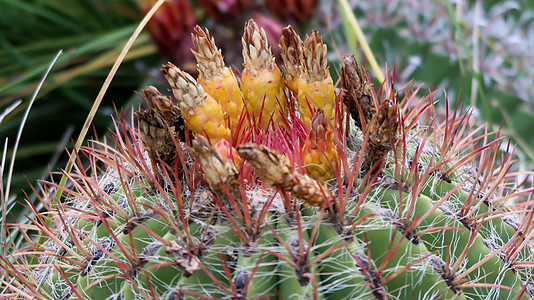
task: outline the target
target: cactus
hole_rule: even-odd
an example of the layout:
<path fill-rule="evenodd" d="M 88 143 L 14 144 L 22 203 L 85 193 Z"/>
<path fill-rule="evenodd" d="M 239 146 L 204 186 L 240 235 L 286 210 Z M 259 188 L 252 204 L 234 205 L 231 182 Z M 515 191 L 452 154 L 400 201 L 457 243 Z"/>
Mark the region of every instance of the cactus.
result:
<path fill-rule="evenodd" d="M 31 206 L 35 216 L 31 225 L 12 225 L 26 231 L 27 246 L 2 257 L 4 295 L 15 298 L 65 299 L 527 299 L 534 296 L 530 283 L 533 264 L 531 246 L 533 213 L 528 202 L 516 203 L 520 197 L 528 197 L 533 190 L 514 185 L 513 158 L 497 133 L 488 133 L 485 127 L 470 128 L 469 113 L 448 112 L 444 121 L 439 121 L 434 110 L 432 94 L 421 99 L 409 88 L 401 100 L 391 84 L 384 84 L 377 95 L 369 79 L 353 57 L 346 57 L 341 70 L 341 85 L 331 103 L 324 104 L 332 110 L 326 114 L 320 106 L 305 110 L 310 125 L 300 118 L 297 95 L 290 93 L 291 83 L 279 83 L 279 70 L 275 65 L 242 73 L 264 85 L 241 86 L 244 99 L 218 99 L 227 92 L 204 88 L 193 78 L 169 63 L 161 69 L 170 83 L 177 106 L 152 86 L 143 90 L 149 108 L 138 111 L 138 127 L 117 121 L 113 143 L 94 142 L 84 150 L 86 161 L 79 161 L 74 172 L 67 174 L 71 184 L 64 188 L 52 182 L 42 183 L 39 196 L 45 212 Z M 244 39 L 246 57 L 255 57 L 259 29 L 250 21 Z M 212 57 L 220 65 L 223 57 L 215 50 L 209 55 L 196 51 L 200 69 Z M 238 121 L 234 112 L 221 111 L 231 100 L 245 104 Z M 285 52 L 285 63 L 305 64 L 304 57 Z M 262 115 L 257 102 L 271 91 L 267 113 Z M 58 202 L 51 197 L 55 189 L 63 189 L 64 199 Z M 219 86 L 235 88 L 233 74 L 227 73 L 229 83 Z M 263 61 L 272 62 L 268 50 L 261 53 Z M 196 42 L 206 34 L 197 28 Z M 234 133 L 233 122 L 245 128 Z M 201 74 L 199 80 L 205 84 L 210 77 Z M 308 81 L 298 81 L 299 89 L 304 89 Z M 296 69 L 286 64 L 284 71 Z M 41 241 L 31 238 L 37 232 Z M 277 90 L 288 87 L 282 95 Z"/>

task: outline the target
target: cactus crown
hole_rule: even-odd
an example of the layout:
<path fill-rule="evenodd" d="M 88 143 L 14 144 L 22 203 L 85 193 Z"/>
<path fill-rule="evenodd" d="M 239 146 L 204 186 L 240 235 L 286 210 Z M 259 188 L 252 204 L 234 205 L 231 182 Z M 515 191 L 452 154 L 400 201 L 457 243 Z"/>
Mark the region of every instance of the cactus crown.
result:
<path fill-rule="evenodd" d="M 27 246 L 0 258 L 6 297 L 50 299 L 459 299 L 527 299 L 534 296 L 530 283 L 533 265 L 530 239 L 533 234 L 531 202 L 515 203 L 518 198 L 533 192 L 513 183 L 511 152 L 500 152 L 503 140 L 483 127 L 470 128 L 469 115 L 450 111 L 442 123 L 435 116 L 432 94 L 420 100 L 412 89 L 405 90 L 403 100 L 393 90 L 393 83 L 383 85 L 377 95 L 370 80 L 351 55 L 345 58 L 341 71 L 341 87 L 335 92 L 326 61 L 326 47 L 316 30 L 306 37 L 304 43 L 291 27 L 284 30 L 280 43 L 286 76 L 282 76 L 272 56 L 263 31 L 251 20 L 246 25 L 243 39 L 245 66 L 240 86 L 207 32 L 196 27 L 193 37 L 200 76 L 198 81 L 170 63 L 160 69 L 172 88 L 172 100 L 150 86 L 142 91 L 148 107 L 137 112 L 138 126 L 117 122 L 113 144 L 95 142 L 84 150 L 87 162 L 77 164 L 68 188 L 44 181 L 39 198 L 46 212 L 41 213 L 33 206 L 32 225 L 12 225 L 21 231 L 36 231 L 46 240 L 38 243 L 26 233 Z M 63 189 L 67 195 L 60 203 L 50 198 L 54 189 Z"/>

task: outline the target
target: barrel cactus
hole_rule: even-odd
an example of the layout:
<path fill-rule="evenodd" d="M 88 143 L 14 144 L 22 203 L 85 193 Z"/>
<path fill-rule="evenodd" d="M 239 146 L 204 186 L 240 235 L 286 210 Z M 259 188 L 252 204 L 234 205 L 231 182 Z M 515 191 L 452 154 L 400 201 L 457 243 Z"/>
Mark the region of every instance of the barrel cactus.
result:
<path fill-rule="evenodd" d="M 449 110 L 442 121 L 435 115 L 432 94 L 421 99 L 412 88 L 395 93 L 393 84 L 383 84 L 377 94 L 368 76 L 352 56 L 345 57 L 341 67 L 339 88 L 335 89 L 326 58 L 326 46 L 316 31 L 301 39 L 290 26 L 283 30 L 280 41 L 283 63 L 281 70 L 275 63 L 263 31 L 251 20 L 246 24 L 243 38 L 245 69 L 238 80 L 207 31 L 197 27 L 193 34 L 199 77 L 195 79 L 169 62 L 160 69 L 172 88 L 172 98 L 150 86 L 141 91 L 148 107 L 137 111 L 137 123 L 116 122 L 113 142 L 94 142 L 83 150 L 85 157 L 68 176 L 70 183 L 66 188 L 50 182 L 41 184 L 40 199 L 45 211 L 36 211 L 31 225 L 19 226 L 26 233 L 27 247 L 15 250 L 2 260 L 8 297 L 51 299 L 528 299 L 534 296 L 530 282 L 533 263 L 531 244 L 533 214 L 528 201 L 531 190 L 516 184 L 511 152 L 497 134 L 469 124 L 470 115 Z M 55 202 L 52 193 L 61 188 L 64 199 Z"/>

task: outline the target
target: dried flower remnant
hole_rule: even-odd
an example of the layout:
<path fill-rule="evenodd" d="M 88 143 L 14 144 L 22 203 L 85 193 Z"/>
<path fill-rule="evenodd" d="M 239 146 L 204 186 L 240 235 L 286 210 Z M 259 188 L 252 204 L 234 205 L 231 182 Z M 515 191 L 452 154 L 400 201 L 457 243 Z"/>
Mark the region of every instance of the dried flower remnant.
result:
<path fill-rule="evenodd" d="M 194 78 L 171 63 L 162 66 L 161 71 L 171 86 L 173 94 L 179 106 L 187 126 L 192 130 L 195 135 L 201 134 L 214 142 L 224 138 L 228 138 L 230 134 L 230 130 L 225 126 L 223 113 L 220 104 L 211 96 L 206 93 L 202 87 Z"/>
<path fill-rule="evenodd" d="M 366 171 L 370 170 L 377 161 L 384 161 L 388 154 L 388 152 L 392 150 L 397 141 L 398 119 L 398 112 L 397 105 L 390 99 L 382 101 L 380 105 L 377 113 L 368 124 L 369 136 L 367 144 L 364 150 L 364 156 L 362 165 L 362 169 Z"/>
<path fill-rule="evenodd" d="M 219 152 L 210 146 L 208 140 L 201 136 L 199 136 L 192 141 L 192 154 L 199 159 L 203 172 L 205 178 L 210 188 L 220 197 L 226 200 L 227 205 L 231 205 L 231 200 L 241 203 L 240 201 L 241 195 L 239 175 L 232 161 L 223 157 Z"/>
<path fill-rule="evenodd" d="M 250 144 L 247 144 L 237 147 L 237 151 L 241 158 L 249 162 L 256 173 L 265 184 L 281 189 L 283 191 L 290 192 L 292 196 L 304 202 L 305 205 L 321 207 L 326 206 L 331 202 L 333 196 L 327 187 L 306 175 L 299 174 L 292 165 L 288 157 L 279 153 L 275 150 L 271 150 L 262 145 Z"/>
<path fill-rule="evenodd" d="M 254 20 L 250 20 L 246 23 L 242 40 L 243 48 L 244 68 L 241 79 L 242 82 L 241 87 L 246 102 L 247 110 L 252 120 L 252 124 L 257 124 L 263 129 L 267 129 L 271 119 L 278 124 L 283 124 L 287 116 L 288 102 L 284 90 L 284 81 L 281 72 L 275 63 L 267 39 L 264 29 L 258 27 Z"/>
<path fill-rule="evenodd" d="M 197 67 L 199 73 L 198 82 L 204 89 L 206 93 L 214 98 L 221 105 L 221 109 L 224 114 L 225 125 L 233 132 L 237 132 L 241 117 L 244 112 L 244 103 L 243 96 L 236 77 L 233 71 L 229 68 L 225 66 L 221 50 L 216 47 L 214 39 L 210 37 L 209 32 L 201 29 L 200 26 L 196 26 L 192 35 L 192 39 L 195 46 L 193 52 L 198 62 Z"/>
<path fill-rule="evenodd" d="M 173 166 L 176 158 L 176 141 L 185 141 L 184 128 L 184 121 L 181 116 L 179 108 L 173 104 L 171 100 L 162 94 L 154 86 L 149 86 L 143 89 L 143 94 L 149 109 L 144 110 L 140 110 L 136 112 L 139 119 L 139 129 L 140 137 L 145 148 L 151 151 L 154 161 L 161 160 L 170 166 Z"/>
<path fill-rule="evenodd" d="M 355 122 L 357 127 L 365 131 L 365 127 L 364 124 L 368 124 L 376 112 L 376 101 L 372 85 L 367 79 L 366 75 L 360 68 L 354 56 L 344 56 L 344 64 L 342 68 L 341 81 L 343 92 L 343 102 L 348 108 L 351 116 Z"/>
<path fill-rule="evenodd" d="M 196 271 L 201 269 L 201 263 L 200 259 L 191 253 L 181 246 L 175 241 L 171 240 L 168 245 L 165 246 L 165 252 L 171 254 L 175 259 L 175 263 L 181 267 L 184 271 L 184 273 L 189 275 L 194 273 Z"/>

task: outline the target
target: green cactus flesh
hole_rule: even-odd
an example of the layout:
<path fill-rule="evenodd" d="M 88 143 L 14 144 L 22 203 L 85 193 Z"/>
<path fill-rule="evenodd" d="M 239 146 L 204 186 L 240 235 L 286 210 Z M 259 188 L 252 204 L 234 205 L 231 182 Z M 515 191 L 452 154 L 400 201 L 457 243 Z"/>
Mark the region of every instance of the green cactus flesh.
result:
<path fill-rule="evenodd" d="M 236 169 L 229 177 L 214 164 L 204 164 L 187 137 L 184 141 L 173 140 L 176 152 L 172 160 L 164 160 L 143 144 L 138 128 L 118 122 L 112 146 L 97 142 L 83 151 L 87 159 L 81 160 L 76 171 L 66 175 L 70 180 L 60 202 L 53 201 L 52 194 L 60 186 L 44 182 L 40 199 L 46 210 L 37 214 L 30 229 L 38 231 L 46 240 L 15 252 L 1 262 L 13 279 L 3 282 L 14 298 L 33 296 L 39 299 L 431 299 L 528 299 L 534 297 L 530 283 L 533 263 L 531 245 L 533 212 L 526 201 L 518 204 L 517 198 L 529 196 L 533 189 L 522 189 L 514 183 L 511 171 L 513 159 L 496 136 L 477 129 L 469 132 L 469 116 L 452 113 L 439 123 L 430 97 L 420 99 L 407 90 L 405 99 L 383 96 L 379 106 L 369 110 L 369 120 L 351 120 L 348 116 L 332 124 L 338 161 L 330 162 L 335 175 L 324 183 L 305 176 L 306 168 L 302 164 L 302 146 L 310 132 L 292 108 L 286 124 L 264 130 L 252 130 L 233 143 L 242 160 L 223 158 L 202 136 L 195 136 L 194 141 L 204 141 L 216 160 Z M 273 161 L 288 159 L 286 164 L 264 165 L 243 153 L 243 146 L 265 153 Z M 278 171 L 289 180 L 276 182 L 264 176 Z M 338 112 L 344 111 L 343 100 L 346 90 L 335 98 Z"/>
<path fill-rule="evenodd" d="M 501 202 L 501 191 L 479 181 L 485 180 L 470 163 L 464 163 L 446 178 L 430 167 L 441 158 L 436 151 L 440 145 L 422 145 L 421 128 L 406 133 L 404 155 L 390 153 L 379 175 L 371 180 L 361 173 L 350 187 L 340 178 L 329 184 L 330 191 L 339 196 L 333 210 L 302 206 L 291 197 L 289 207 L 282 204 L 288 194 L 254 184 L 243 185 L 249 215 L 240 217 L 200 182 L 196 187 L 160 185 L 155 178 L 150 160 L 139 151 L 121 159 L 110 153 L 92 153 L 108 165 L 108 172 L 99 179 L 81 177 L 75 180 L 79 183 L 58 212 L 49 218 L 63 216 L 65 224 L 43 247 L 58 256 L 41 256 L 40 264 L 54 266 L 37 268 L 34 276 L 45 281 L 40 292 L 52 299 L 82 298 L 107 299 L 213 299 L 384 299 L 497 299 L 528 298 L 530 269 L 519 262 L 531 260 L 524 224 L 512 220 L 517 213 Z M 364 137 L 361 131 L 353 128 L 346 154 L 349 166 L 357 159 Z M 439 170 L 446 170 L 462 158 L 456 158 L 440 165 Z M 496 144 L 479 153 L 492 156 Z M 139 146 L 122 150 L 141 151 Z M 404 178 L 407 185 L 399 184 L 398 178 Z M 462 206 L 468 210 L 462 215 Z"/>

